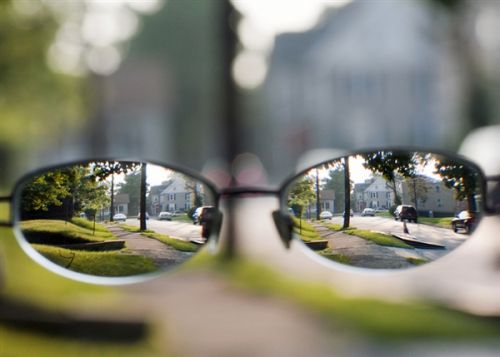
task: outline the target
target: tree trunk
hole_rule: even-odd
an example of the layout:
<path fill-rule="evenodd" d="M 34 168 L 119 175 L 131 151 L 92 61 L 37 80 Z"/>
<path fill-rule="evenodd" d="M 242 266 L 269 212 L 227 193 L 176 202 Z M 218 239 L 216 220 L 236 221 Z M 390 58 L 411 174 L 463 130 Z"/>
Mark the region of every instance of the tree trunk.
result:
<path fill-rule="evenodd" d="M 110 211 L 110 216 L 109 218 L 110 222 L 113 222 L 113 217 L 115 213 L 114 208 L 114 174 L 112 174 L 111 177 L 111 194 Z"/>
<path fill-rule="evenodd" d="M 316 220 L 319 220 L 320 218 L 320 212 L 321 208 L 320 201 L 320 196 L 319 177 L 319 172 L 317 168 L 316 169 Z"/>
<path fill-rule="evenodd" d="M 351 201 L 350 192 L 351 190 L 350 177 L 349 158 L 345 156 L 344 161 L 344 186 L 345 202 L 344 221 L 343 225 L 343 229 L 347 229 L 350 225 L 350 219 Z"/>
<path fill-rule="evenodd" d="M 146 213 L 146 166 L 147 166 L 144 162 L 141 166 L 141 171 L 140 204 L 140 231 L 144 231 L 147 229 L 146 224 L 146 218 L 147 220 Z"/>

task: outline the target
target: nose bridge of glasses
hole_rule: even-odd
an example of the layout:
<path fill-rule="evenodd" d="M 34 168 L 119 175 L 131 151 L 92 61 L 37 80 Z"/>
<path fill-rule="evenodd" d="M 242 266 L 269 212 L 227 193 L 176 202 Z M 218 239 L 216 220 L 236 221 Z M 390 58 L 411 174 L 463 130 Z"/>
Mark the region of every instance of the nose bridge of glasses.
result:
<path fill-rule="evenodd" d="M 11 207 L 11 198 L 10 196 L 8 197 L 0 197 L 0 227 L 12 227 L 13 223 L 12 224 Z"/>

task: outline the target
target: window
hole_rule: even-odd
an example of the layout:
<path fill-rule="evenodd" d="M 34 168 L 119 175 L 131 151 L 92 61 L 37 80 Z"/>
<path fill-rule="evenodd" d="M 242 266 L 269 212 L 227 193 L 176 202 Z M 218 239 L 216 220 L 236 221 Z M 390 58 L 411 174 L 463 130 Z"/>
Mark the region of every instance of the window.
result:
<path fill-rule="evenodd" d="M 440 187 L 438 186 L 436 186 L 436 192 L 439 193 L 440 191 Z"/>
<path fill-rule="evenodd" d="M 169 201 L 174 201 L 176 198 L 176 194 L 169 194 L 168 197 Z"/>
<path fill-rule="evenodd" d="M 185 200 L 187 201 L 191 200 L 190 199 L 191 194 L 190 193 L 186 193 L 185 196 Z"/>

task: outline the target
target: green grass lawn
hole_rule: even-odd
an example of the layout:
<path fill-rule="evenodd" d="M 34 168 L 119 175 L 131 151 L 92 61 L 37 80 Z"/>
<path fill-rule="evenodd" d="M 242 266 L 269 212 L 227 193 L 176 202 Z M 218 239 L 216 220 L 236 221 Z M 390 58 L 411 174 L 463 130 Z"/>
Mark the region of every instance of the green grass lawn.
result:
<path fill-rule="evenodd" d="M 429 225 L 436 226 L 438 227 L 451 229 L 451 222 L 453 218 L 454 217 L 443 217 L 439 218 L 435 217 L 419 217 L 418 219 L 419 223 Z"/>
<path fill-rule="evenodd" d="M 293 221 L 293 229 L 294 233 L 300 235 L 302 240 L 307 242 L 317 240 L 321 240 L 322 238 L 311 224 L 304 220 L 301 220 L 295 217 L 292 217 Z"/>
<path fill-rule="evenodd" d="M 120 228 L 130 232 L 139 233 L 147 237 L 158 240 L 168 245 L 177 250 L 187 252 L 195 252 L 200 248 L 196 244 L 178 239 L 172 238 L 167 235 L 157 233 L 151 230 L 147 230 L 142 232 L 140 232 L 140 228 L 132 225 L 120 224 Z"/>
<path fill-rule="evenodd" d="M 355 227 L 350 227 L 346 229 L 342 229 L 342 226 L 338 224 L 324 223 L 323 225 L 332 230 L 338 231 L 342 231 L 343 233 L 347 234 L 368 240 L 379 245 L 384 246 L 409 249 L 413 249 L 415 248 L 394 237 L 393 236 L 378 232 L 374 232 L 367 230 L 358 229 Z"/>
<path fill-rule="evenodd" d="M 377 232 L 373 232 L 368 230 L 354 229 L 349 228 L 343 231 L 344 233 L 362 238 L 382 246 L 410 249 L 415 249 L 411 246 L 396 238 L 386 234 Z"/>
<path fill-rule="evenodd" d="M 20 222 L 21 231 L 27 235 L 33 235 L 35 236 L 39 235 L 50 236 L 50 235 L 63 237 L 69 240 L 97 242 L 115 238 L 113 234 L 106 230 L 105 231 L 97 230 L 94 232 L 90 229 L 77 225 L 73 223 L 60 220 L 29 220 Z"/>
<path fill-rule="evenodd" d="M 377 212 L 376 211 L 375 216 L 380 217 L 391 218 L 393 219 L 394 217 L 390 212 L 386 211 L 381 211 L 383 212 Z"/>
<path fill-rule="evenodd" d="M 178 221 L 188 223 L 193 223 L 193 220 L 190 218 L 185 214 L 180 214 L 180 215 L 172 217 L 172 221 Z"/>
<path fill-rule="evenodd" d="M 149 258 L 142 256 L 128 254 L 124 254 L 123 250 L 117 251 L 100 252 L 73 250 L 50 246 L 33 244 L 32 246 L 42 255 L 51 261 L 61 266 L 73 271 L 85 274 L 100 276 L 115 277 L 132 276 L 154 272 L 158 270 L 153 261 Z"/>
<path fill-rule="evenodd" d="M 94 228 L 94 222 L 83 218 L 82 218 L 75 217 L 71 219 L 71 222 L 76 225 L 87 229 L 92 231 Z M 109 231 L 104 225 L 97 223 L 95 225 L 95 231 L 98 232 L 109 233 Z"/>
<path fill-rule="evenodd" d="M 177 250 L 187 252 L 195 252 L 199 250 L 199 246 L 193 243 L 186 241 L 169 237 L 168 235 L 150 232 L 143 232 L 142 235 L 151 238 L 158 240 Z"/>
<path fill-rule="evenodd" d="M 332 248 L 328 248 L 318 252 L 320 255 L 326 258 L 334 261 L 340 263 L 348 265 L 352 265 L 352 263 L 350 257 L 346 255 L 342 254 L 333 253 Z"/>
<path fill-rule="evenodd" d="M 332 230 L 339 231 L 341 231 L 343 227 L 341 224 L 327 223 L 325 222 L 321 224 L 325 225 L 324 226 Z"/>

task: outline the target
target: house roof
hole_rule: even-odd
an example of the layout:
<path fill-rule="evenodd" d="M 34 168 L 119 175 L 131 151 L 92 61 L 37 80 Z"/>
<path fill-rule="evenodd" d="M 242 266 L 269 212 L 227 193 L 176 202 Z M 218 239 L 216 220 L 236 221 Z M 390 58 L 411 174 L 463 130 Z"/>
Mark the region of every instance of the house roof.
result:
<path fill-rule="evenodd" d="M 334 200 L 335 198 L 335 191 L 333 190 L 324 190 L 320 192 L 320 199 L 323 200 Z"/>
<path fill-rule="evenodd" d="M 116 194 L 114 198 L 114 204 L 128 204 L 130 201 L 129 194 Z"/>
<path fill-rule="evenodd" d="M 159 195 L 170 185 L 172 181 L 166 181 L 168 182 L 164 182 L 160 185 L 154 186 L 151 187 L 150 191 L 150 195 Z"/>

